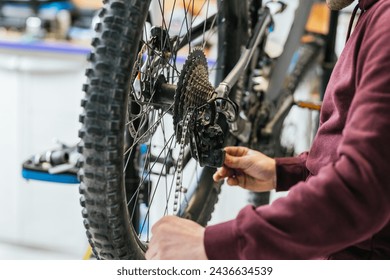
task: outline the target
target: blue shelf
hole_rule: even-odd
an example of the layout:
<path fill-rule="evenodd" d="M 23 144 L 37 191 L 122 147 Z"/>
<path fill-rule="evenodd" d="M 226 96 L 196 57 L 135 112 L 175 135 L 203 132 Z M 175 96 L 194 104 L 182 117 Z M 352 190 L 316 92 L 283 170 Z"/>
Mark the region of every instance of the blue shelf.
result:
<path fill-rule="evenodd" d="M 16 50 L 29 51 L 59 53 L 65 54 L 82 55 L 86 55 L 90 52 L 90 48 L 86 47 L 82 47 L 70 44 L 64 43 L 52 43 L 36 41 L 32 42 L 25 42 L 21 41 L 19 42 L 15 42 L 0 40 L 0 49 L 7 49 Z"/>
<path fill-rule="evenodd" d="M 23 167 L 22 172 L 22 177 L 28 180 L 36 180 L 41 181 L 52 182 L 68 184 L 76 184 L 80 183 L 76 175 L 70 174 L 51 174 L 43 172 L 25 169 Z"/>

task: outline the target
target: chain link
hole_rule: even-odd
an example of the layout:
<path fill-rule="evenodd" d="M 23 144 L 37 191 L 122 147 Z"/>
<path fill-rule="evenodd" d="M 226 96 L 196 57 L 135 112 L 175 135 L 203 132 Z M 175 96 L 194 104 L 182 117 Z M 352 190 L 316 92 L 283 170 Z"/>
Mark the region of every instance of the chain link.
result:
<path fill-rule="evenodd" d="M 182 132 L 179 144 L 180 146 L 180 150 L 177 162 L 177 166 L 176 187 L 174 196 L 174 204 L 173 208 L 174 214 L 177 214 L 179 202 L 179 197 L 181 200 L 180 193 L 182 193 L 183 194 L 187 192 L 187 188 L 183 187 L 182 183 L 183 179 L 182 173 L 183 169 L 184 150 L 185 146 L 188 129 L 188 125 L 190 120 L 194 113 L 194 109 L 193 111 L 188 112 L 184 120 L 182 127 Z"/>

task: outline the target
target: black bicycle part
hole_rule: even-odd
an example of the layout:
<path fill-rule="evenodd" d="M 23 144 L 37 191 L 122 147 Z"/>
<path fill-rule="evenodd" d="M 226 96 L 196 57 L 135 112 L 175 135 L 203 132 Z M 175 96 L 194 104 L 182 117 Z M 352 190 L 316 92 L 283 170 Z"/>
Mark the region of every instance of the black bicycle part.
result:
<path fill-rule="evenodd" d="M 200 166 L 220 167 L 223 165 L 225 157 L 225 151 L 223 150 L 224 140 L 226 137 L 221 128 L 215 121 L 218 113 L 217 113 L 214 102 L 209 102 L 195 110 L 195 114 L 192 126 L 193 126 L 193 132 L 191 136 L 191 152 L 193 157 L 199 162 Z"/>

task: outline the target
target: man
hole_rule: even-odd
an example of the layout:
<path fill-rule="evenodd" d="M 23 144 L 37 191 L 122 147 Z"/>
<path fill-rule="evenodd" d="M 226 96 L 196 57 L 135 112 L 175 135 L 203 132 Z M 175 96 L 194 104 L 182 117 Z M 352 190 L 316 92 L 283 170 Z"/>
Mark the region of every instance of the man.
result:
<path fill-rule="evenodd" d="M 236 185 L 255 191 L 290 190 L 287 196 L 276 200 L 273 204 L 257 208 L 249 206 L 243 209 L 235 220 L 204 228 L 193 222 L 175 217 L 165 217 L 153 227 L 153 235 L 146 257 L 150 259 L 345 259 L 390 259 L 390 147 L 390 28 L 390 0 L 359 0 L 358 7 L 361 11 L 358 22 L 344 49 L 334 70 L 326 92 L 321 113 L 319 130 L 310 151 L 295 158 L 271 159 L 258 152 L 240 147 L 228 147 L 225 165 L 214 174 L 214 180 L 227 179 L 227 184 Z M 331 9 L 341 9 L 351 4 L 354 0 L 326 0 Z"/>

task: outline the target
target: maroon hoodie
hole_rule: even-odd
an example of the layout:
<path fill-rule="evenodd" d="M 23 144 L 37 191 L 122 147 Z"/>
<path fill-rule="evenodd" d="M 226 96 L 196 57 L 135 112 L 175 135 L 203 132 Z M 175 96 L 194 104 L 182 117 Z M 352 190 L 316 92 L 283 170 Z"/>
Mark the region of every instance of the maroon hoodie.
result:
<path fill-rule="evenodd" d="M 316 259 L 320 258 L 341 259 L 390 259 L 390 0 L 360 0 L 359 7 L 362 12 L 355 30 L 349 39 L 334 70 L 325 95 L 320 121 L 320 127 L 310 152 L 303 154 L 296 158 L 277 159 L 277 190 L 290 190 L 287 196 L 276 200 L 273 204 L 257 208 L 248 206 L 241 211 L 235 220 L 212 226 L 206 228 L 204 241 L 208 259 Z"/>

